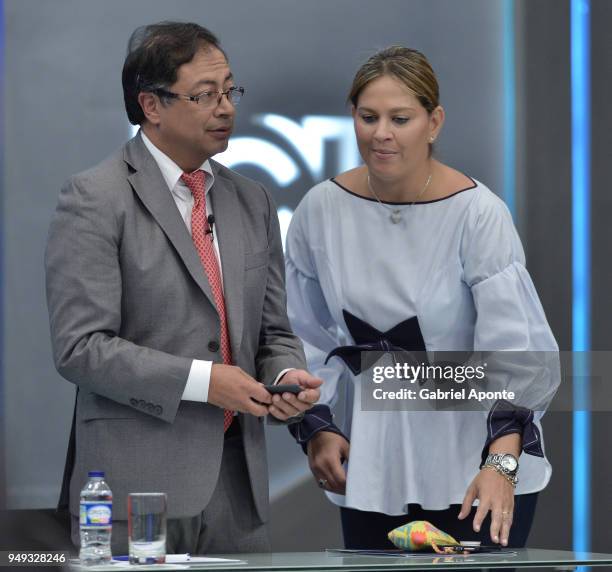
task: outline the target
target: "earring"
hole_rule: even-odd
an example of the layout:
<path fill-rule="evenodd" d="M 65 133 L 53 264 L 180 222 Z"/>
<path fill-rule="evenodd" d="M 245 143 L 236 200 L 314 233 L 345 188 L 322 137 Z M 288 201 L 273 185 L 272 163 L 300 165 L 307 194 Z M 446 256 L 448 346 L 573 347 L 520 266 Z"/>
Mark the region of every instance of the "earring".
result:
<path fill-rule="evenodd" d="M 430 143 L 433 143 L 435 141 L 435 137 L 434 136 L 430 136 Z"/>

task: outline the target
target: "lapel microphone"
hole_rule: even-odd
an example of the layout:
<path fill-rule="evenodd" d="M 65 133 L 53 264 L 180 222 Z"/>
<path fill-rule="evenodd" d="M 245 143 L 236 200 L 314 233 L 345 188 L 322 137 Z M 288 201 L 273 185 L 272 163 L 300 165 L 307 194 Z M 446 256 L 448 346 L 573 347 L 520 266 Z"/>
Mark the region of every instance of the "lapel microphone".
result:
<path fill-rule="evenodd" d="M 211 236 L 211 241 L 214 241 L 214 234 L 213 230 L 215 219 L 214 215 L 210 214 L 207 218 L 208 228 L 205 233 L 206 235 L 210 234 Z"/>

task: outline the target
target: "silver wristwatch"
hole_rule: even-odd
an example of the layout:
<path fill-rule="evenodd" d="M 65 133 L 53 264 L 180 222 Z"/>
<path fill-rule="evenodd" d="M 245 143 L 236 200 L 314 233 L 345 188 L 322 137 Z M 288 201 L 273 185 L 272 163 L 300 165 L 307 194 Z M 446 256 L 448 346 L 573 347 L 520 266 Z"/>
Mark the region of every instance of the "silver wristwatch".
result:
<path fill-rule="evenodd" d="M 518 479 L 517 475 L 519 467 L 518 459 L 514 455 L 507 453 L 490 453 L 483 464 L 483 467 L 487 466 L 495 469 L 503 475 L 507 477 L 510 482 L 516 486 Z"/>

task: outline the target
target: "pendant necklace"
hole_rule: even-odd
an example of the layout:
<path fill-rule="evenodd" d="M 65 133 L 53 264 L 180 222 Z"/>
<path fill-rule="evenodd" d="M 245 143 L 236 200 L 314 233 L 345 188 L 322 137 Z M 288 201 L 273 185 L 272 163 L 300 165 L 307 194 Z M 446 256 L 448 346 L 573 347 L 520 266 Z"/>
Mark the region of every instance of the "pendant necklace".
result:
<path fill-rule="evenodd" d="M 402 219 L 402 209 L 392 206 L 382 202 L 372 187 L 369 174 L 367 176 L 367 182 L 368 188 L 371 193 L 382 206 L 391 211 L 390 219 L 393 224 L 398 224 Z M 432 178 L 432 174 L 431 171 L 424 186 L 417 196 L 414 201 L 409 204 L 411 208 L 424 194 L 428 188 Z"/>

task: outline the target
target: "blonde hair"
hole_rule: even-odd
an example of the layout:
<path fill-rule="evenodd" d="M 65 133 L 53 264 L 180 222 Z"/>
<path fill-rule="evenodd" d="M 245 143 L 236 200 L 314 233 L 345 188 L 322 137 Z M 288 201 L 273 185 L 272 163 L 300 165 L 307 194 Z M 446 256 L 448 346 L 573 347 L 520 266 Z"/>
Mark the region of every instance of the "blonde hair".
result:
<path fill-rule="evenodd" d="M 393 76 L 411 90 L 429 114 L 439 105 L 439 88 L 436 76 L 426 57 L 420 51 L 396 45 L 387 48 L 373 55 L 359 69 L 354 78 L 347 100 L 356 107 L 360 94 L 370 82 L 384 76 Z"/>

